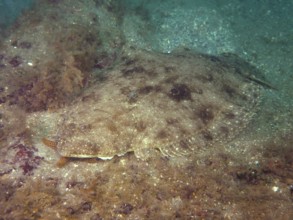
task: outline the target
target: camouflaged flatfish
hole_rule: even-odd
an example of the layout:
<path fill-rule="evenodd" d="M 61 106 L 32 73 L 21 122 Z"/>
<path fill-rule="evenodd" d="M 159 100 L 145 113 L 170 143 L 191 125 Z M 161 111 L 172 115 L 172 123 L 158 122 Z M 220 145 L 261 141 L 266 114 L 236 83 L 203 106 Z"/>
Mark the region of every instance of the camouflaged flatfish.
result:
<path fill-rule="evenodd" d="M 262 86 L 256 79 L 263 82 L 257 70 L 245 62 L 224 55 L 219 57 L 193 53 L 188 51 L 177 52 L 170 54 L 156 54 L 151 52 L 130 50 L 122 56 L 121 63 L 111 70 L 105 73 L 100 79 L 69 106 L 65 107 L 62 111 L 62 119 L 58 125 L 59 129 L 57 135 L 57 151 L 64 157 L 93 158 L 110 159 L 116 155 L 120 156 L 132 151 L 139 157 L 144 157 L 149 150 L 157 149 L 165 156 L 182 156 L 215 145 L 222 145 L 228 142 L 243 130 L 252 119 L 258 109 L 261 97 Z"/>

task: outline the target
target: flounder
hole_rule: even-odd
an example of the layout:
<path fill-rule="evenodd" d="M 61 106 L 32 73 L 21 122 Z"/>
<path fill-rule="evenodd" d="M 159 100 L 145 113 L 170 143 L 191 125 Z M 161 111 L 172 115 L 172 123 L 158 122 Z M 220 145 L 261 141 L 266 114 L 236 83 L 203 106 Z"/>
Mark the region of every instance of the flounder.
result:
<path fill-rule="evenodd" d="M 183 156 L 201 149 L 205 149 L 215 145 L 222 145 L 230 141 L 244 129 L 256 113 L 260 103 L 263 84 L 258 82 L 263 82 L 262 78 L 257 70 L 245 62 L 226 55 L 220 56 L 213 56 L 185 51 L 164 54 L 133 50 L 130 50 L 121 57 L 121 63 L 107 72 L 70 105 L 61 110 L 62 119 L 58 125 L 57 142 L 57 150 L 61 156 L 66 157 L 112 159 L 115 155 L 121 156 L 130 151 L 134 152 L 136 156 L 141 158 L 146 157 L 151 150 L 158 149 L 164 156 Z"/>

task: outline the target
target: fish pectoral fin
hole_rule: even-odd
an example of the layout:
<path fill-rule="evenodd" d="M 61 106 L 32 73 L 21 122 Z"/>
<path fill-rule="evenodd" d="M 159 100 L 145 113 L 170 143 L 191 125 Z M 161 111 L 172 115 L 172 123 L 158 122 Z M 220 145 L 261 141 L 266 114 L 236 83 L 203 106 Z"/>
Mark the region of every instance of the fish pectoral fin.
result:
<path fill-rule="evenodd" d="M 61 168 L 65 166 L 71 159 L 72 158 L 67 157 L 63 157 L 61 156 L 57 162 L 56 165 L 58 168 Z"/>
<path fill-rule="evenodd" d="M 263 80 L 259 79 L 254 76 L 249 76 L 248 79 L 266 88 L 274 90 L 278 90 L 278 89 L 269 83 Z"/>

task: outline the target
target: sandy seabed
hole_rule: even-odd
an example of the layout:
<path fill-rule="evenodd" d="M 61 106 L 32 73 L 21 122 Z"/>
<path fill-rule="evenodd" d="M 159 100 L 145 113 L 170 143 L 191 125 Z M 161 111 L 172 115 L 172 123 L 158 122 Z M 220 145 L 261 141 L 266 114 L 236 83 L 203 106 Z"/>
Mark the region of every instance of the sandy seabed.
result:
<path fill-rule="evenodd" d="M 293 219 L 293 140 L 292 125 L 287 121 L 293 117 L 292 111 L 278 96 L 278 89 L 265 87 L 263 100 L 255 118 L 242 133 L 226 144 L 218 145 L 181 157 L 165 157 L 155 150 L 149 158 L 138 159 L 133 152 L 114 157 L 110 160 L 92 159 L 70 159 L 63 164 L 57 151 L 43 144 L 42 138 L 53 136 L 52 131 L 56 129 L 57 120 L 56 111 L 67 106 L 83 94 L 85 89 L 104 79 L 104 75 L 115 67 L 124 57 L 127 43 L 120 28 L 123 15 L 122 7 L 111 1 L 73 1 L 48 1 L 42 0 L 32 9 L 24 13 L 7 32 L 1 41 L 0 64 L 0 156 L 0 219 L 201 219 Z M 27 120 L 41 113 L 44 126 L 36 126 Z M 132 64 L 130 60 L 124 62 Z"/>

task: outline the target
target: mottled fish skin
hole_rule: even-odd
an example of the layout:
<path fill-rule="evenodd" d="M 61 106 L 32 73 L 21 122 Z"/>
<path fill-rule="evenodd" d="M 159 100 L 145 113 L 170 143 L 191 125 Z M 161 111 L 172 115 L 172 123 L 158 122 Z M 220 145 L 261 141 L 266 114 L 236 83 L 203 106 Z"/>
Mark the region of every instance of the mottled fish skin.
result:
<path fill-rule="evenodd" d="M 91 87 L 80 97 L 61 111 L 64 116 L 59 125 L 57 150 L 63 157 L 77 157 L 81 158 L 98 157 L 104 159 L 110 159 L 116 155 L 120 156 L 132 150 L 139 157 L 145 157 L 144 152 L 153 149 L 159 149 L 164 156 L 183 156 L 214 145 L 221 145 L 231 140 L 242 131 L 253 118 L 257 111 L 261 98 L 261 85 L 249 80 L 246 76 L 236 73 L 233 65 L 214 56 L 193 53 L 184 51 L 171 54 L 160 54 L 143 51 L 129 50 L 123 54 L 123 62 L 104 75 L 103 79 Z"/>

